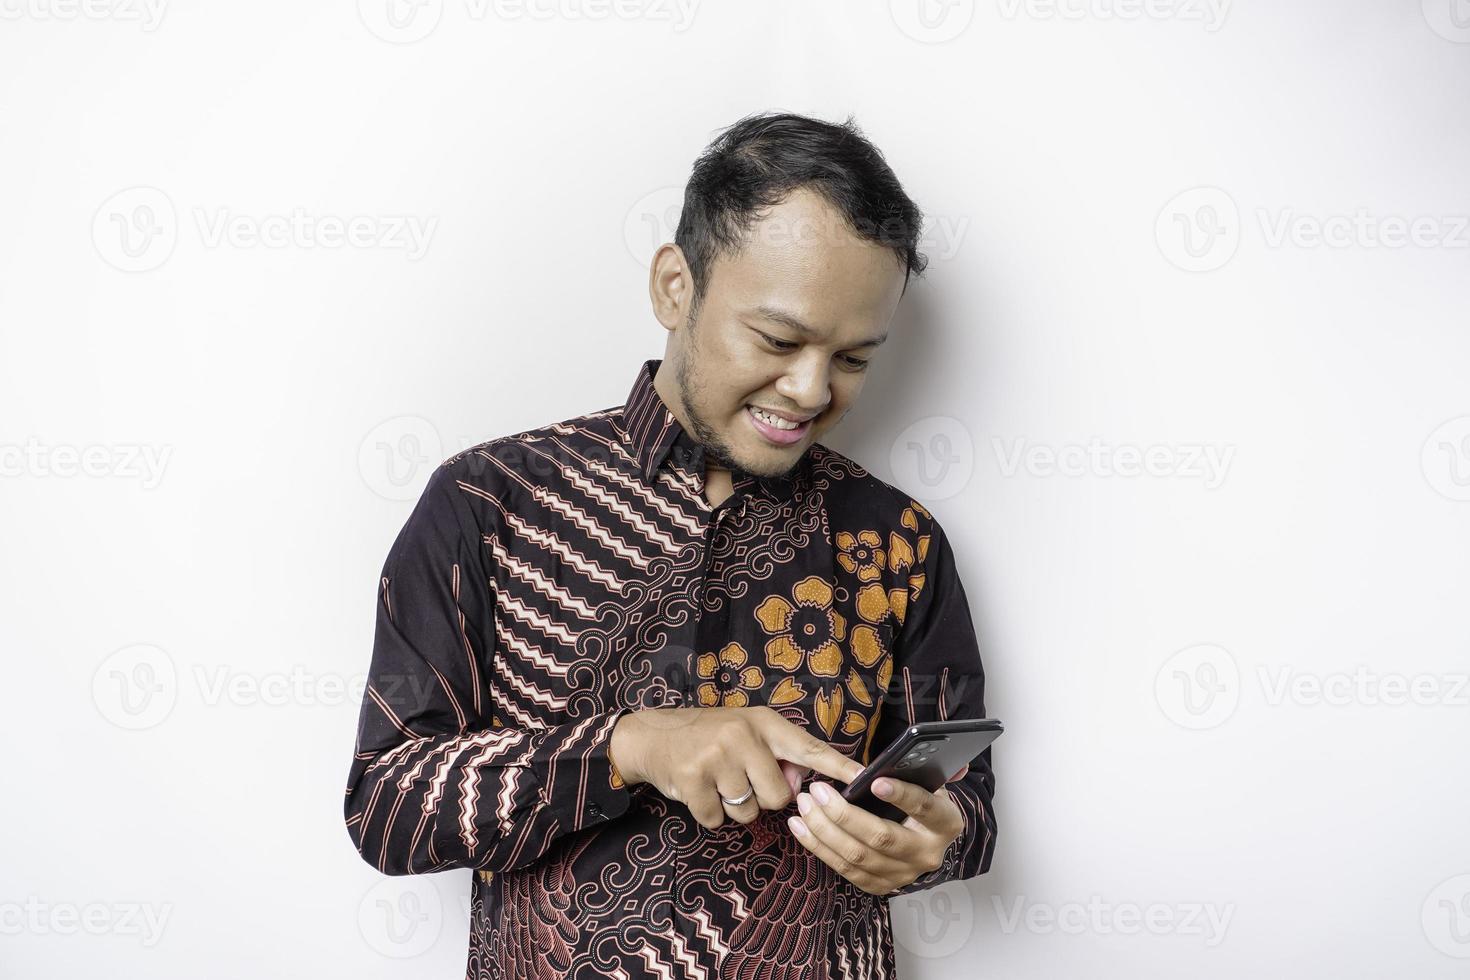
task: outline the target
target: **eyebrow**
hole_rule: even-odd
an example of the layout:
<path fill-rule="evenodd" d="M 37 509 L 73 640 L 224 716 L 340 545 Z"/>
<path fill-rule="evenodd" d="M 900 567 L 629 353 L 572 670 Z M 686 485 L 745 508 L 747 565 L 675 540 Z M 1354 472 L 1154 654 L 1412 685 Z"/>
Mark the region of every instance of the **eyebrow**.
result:
<path fill-rule="evenodd" d="M 816 336 L 818 332 L 799 318 L 781 309 L 764 305 L 755 307 L 755 312 L 766 319 L 784 326 L 808 338 Z M 887 340 L 889 334 L 884 333 L 851 346 L 855 347 L 879 346 Z"/>

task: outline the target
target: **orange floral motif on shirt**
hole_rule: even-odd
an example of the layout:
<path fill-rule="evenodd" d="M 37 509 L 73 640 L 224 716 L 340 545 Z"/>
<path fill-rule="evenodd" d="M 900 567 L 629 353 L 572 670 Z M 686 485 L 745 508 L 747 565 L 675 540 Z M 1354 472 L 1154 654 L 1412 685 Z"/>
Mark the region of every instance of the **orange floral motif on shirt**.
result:
<path fill-rule="evenodd" d="M 815 711 L 818 724 L 830 738 L 842 713 L 843 693 L 835 680 L 841 676 L 843 658 L 841 643 L 847 636 L 847 619 L 833 608 L 833 587 L 821 577 L 813 575 L 800 580 L 792 588 L 793 602 L 780 595 L 769 596 L 760 603 L 753 614 L 769 637 L 764 648 L 767 663 L 793 674 L 805 665 L 807 673 L 816 684 Z M 785 677 L 773 690 L 768 703 L 774 706 L 797 702 L 806 696 L 806 689 L 792 677 Z"/>
<path fill-rule="evenodd" d="M 859 622 L 851 626 L 833 607 L 833 586 L 820 576 L 809 576 L 792 586 L 792 601 L 781 595 L 768 596 L 754 611 L 768 638 L 764 650 L 768 664 L 793 675 L 806 668 L 804 680 L 815 681 L 815 715 L 819 726 L 830 737 L 839 728 L 846 735 L 867 734 L 866 758 L 882 710 L 876 701 L 887 691 L 894 669 L 893 655 L 884 640 L 884 619 L 891 614 L 899 628 L 903 625 L 910 603 L 918 598 L 926 580 L 922 568 L 930 543 L 930 534 L 919 534 L 919 516 L 931 517 L 923 505 L 911 500 L 901 513 L 899 524 L 914 536 L 890 530 L 886 549 L 881 534 L 876 530 L 840 531 L 833 536 L 837 564 L 860 583 L 854 596 Z M 808 696 L 807 688 L 794 677 L 784 677 L 772 691 L 767 703 L 773 707 L 797 702 Z M 844 645 L 859 665 L 874 672 L 872 685 L 854 665 L 844 665 Z M 884 568 L 895 577 L 908 572 L 906 586 L 884 587 Z"/>
<path fill-rule="evenodd" d="M 748 665 L 748 654 L 740 644 L 732 641 L 724 646 L 717 655 L 713 653 L 700 654 L 696 662 L 696 673 L 702 680 L 697 689 L 698 703 L 703 706 L 744 707 L 750 705 L 747 690 L 757 690 L 764 684 L 764 675 L 758 666 Z"/>
<path fill-rule="evenodd" d="M 880 577 L 885 558 L 881 535 L 872 530 L 862 530 L 856 536 L 846 531 L 837 532 L 834 539 L 839 550 L 835 557 L 839 564 L 850 574 L 856 574 L 860 581 L 870 582 Z"/>
<path fill-rule="evenodd" d="M 892 676 L 893 658 L 878 627 L 891 612 L 901 623 L 905 606 L 903 599 L 905 594 L 903 589 L 886 590 L 880 582 L 870 582 L 859 589 L 856 596 L 856 607 L 862 622 L 853 627 L 851 645 L 855 659 L 865 667 L 878 666 L 872 692 L 862 677 L 853 670 L 848 679 L 848 687 L 854 699 L 871 708 L 887 689 Z M 850 710 L 842 728 L 849 734 L 857 734 L 867 728 L 867 740 L 869 744 L 877 726 L 882 707 L 866 716 Z"/>
<path fill-rule="evenodd" d="M 929 534 L 918 535 L 916 544 L 911 545 L 907 539 L 894 532 L 890 532 L 889 569 L 897 573 L 918 564 L 921 570 L 929 548 L 931 538 Z M 917 599 L 925 584 L 925 574 L 920 570 L 908 575 L 908 589 L 890 589 L 890 595 L 898 623 L 903 624 L 907 601 Z M 900 516 L 900 524 L 917 534 L 919 527 L 916 512 L 930 518 L 930 514 L 920 503 L 911 500 Z"/>
<path fill-rule="evenodd" d="M 862 622 L 853 627 L 851 646 L 855 658 L 867 668 L 877 664 L 875 692 L 880 698 L 891 682 L 894 666 L 892 654 L 884 644 L 878 627 L 890 613 L 899 627 L 903 625 L 910 602 L 916 601 L 924 586 L 925 576 L 922 570 L 909 572 L 906 587 L 884 588 L 877 574 L 863 575 L 861 562 L 869 557 L 880 569 L 885 563 L 884 550 L 876 546 L 883 540 L 876 531 L 862 531 L 855 537 L 842 531 L 836 537 L 836 544 L 852 557 L 853 568 L 839 556 L 838 560 L 849 572 L 858 569 L 859 580 L 865 582 L 856 593 L 856 608 Z M 930 534 L 918 535 L 920 514 L 927 518 L 932 516 L 920 503 L 911 500 L 900 516 L 900 525 L 917 536 L 915 542 L 896 531 L 890 531 L 885 564 L 890 572 L 898 574 L 917 566 L 921 569 L 930 545 Z M 868 719 L 850 710 L 842 728 L 851 735 L 867 728 L 862 760 L 868 761 L 881 713 L 881 704 Z M 849 677 L 848 688 L 857 700 L 871 707 L 873 703 L 862 680 L 854 671 Z M 850 541 L 855 545 L 850 549 L 845 546 Z"/>

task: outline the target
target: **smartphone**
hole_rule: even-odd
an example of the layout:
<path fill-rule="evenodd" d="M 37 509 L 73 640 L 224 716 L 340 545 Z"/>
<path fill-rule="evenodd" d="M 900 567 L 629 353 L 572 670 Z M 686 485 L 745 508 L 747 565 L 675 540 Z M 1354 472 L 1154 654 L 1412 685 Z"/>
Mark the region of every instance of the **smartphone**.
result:
<path fill-rule="evenodd" d="M 874 779 L 885 776 L 919 785 L 931 791 L 936 790 L 986 749 L 1004 729 L 999 719 L 986 718 L 923 722 L 910 725 L 841 791 L 844 799 L 880 817 L 901 823 L 907 815 L 903 810 L 873 795 L 869 789 Z"/>

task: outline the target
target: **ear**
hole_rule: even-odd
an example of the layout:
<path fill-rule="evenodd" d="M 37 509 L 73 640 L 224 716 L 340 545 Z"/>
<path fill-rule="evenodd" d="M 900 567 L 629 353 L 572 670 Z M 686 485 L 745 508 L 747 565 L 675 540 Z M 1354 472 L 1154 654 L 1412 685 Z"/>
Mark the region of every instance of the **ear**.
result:
<path fill-rule="evenodd" d="M 650 265 L 649 294 L 654 315 L 663 326 L 671 332 L 684 324 L 693 300 L 693 286 L 692 275 L 682 250 L 674 243 L 665 243 L 655 252 Z"/>

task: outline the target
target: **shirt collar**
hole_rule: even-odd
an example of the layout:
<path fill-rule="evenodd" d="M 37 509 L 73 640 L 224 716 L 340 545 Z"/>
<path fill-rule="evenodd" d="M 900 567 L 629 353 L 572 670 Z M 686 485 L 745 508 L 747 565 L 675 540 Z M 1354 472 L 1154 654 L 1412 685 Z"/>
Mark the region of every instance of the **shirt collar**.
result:
<path fill-rule="evenodd" d="M 646 481 L 652 482 L 664 461 L 672 456 L 671 463 L 690 472 L 703 473 L 703 447 L 682 426 L 662 399 L 653 383 L 662 359 L 647 359 L 641 364 L 624 406 L 623 417 L 625 442 Z M 795 474 L 806 467 L 809 450 L 798 462 L 796 470 L 778 477 L 760 477 L 737 469 L 732 472 L 732 487 L 739 492 L 755 486 L 777 501 L 789 500 L 795 488 Z"/>

